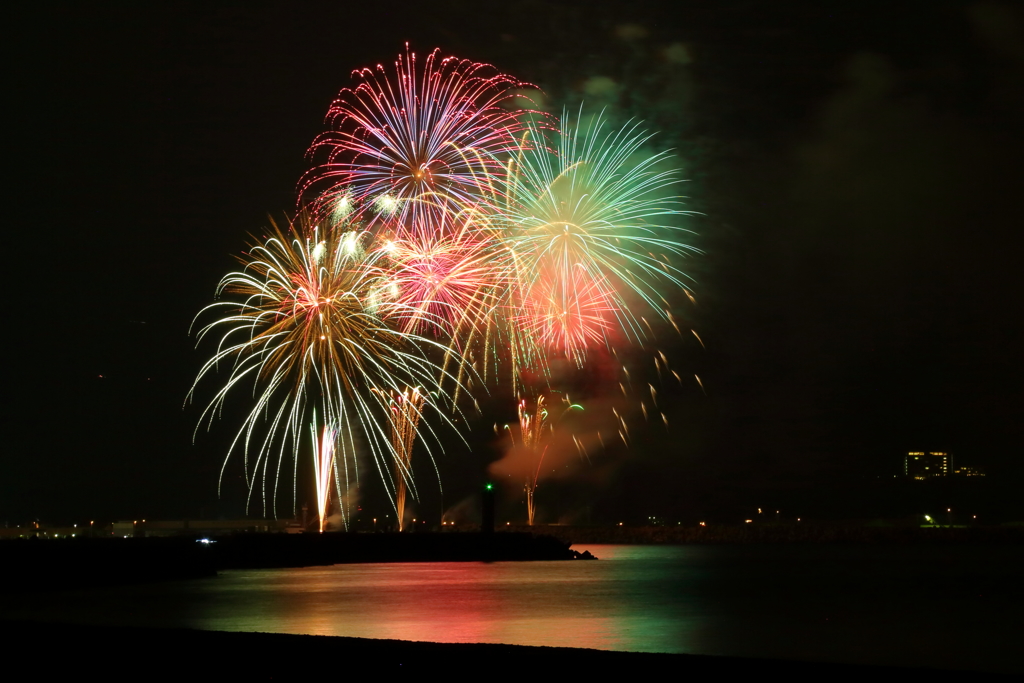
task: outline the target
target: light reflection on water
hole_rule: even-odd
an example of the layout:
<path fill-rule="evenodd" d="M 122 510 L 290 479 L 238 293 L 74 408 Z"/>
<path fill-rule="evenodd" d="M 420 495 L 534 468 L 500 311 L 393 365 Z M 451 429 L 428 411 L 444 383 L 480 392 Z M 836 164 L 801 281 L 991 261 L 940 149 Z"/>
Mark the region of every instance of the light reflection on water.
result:
<path fill-rule="evenodd" d="M 700 648 L 692 640 L 699 632 L 697 617 L 667 605 L 644 583 L 657 579 L 658 567 L 650 566 L 643 580 L 608 571 L 611 565 L 598 562 L 547 562 L 539 563 L 431 563 L 352 565 L 297 569 L 224 572 L 218 579 L 195 583 L 193 601 L 198 607 L 176 623 L 185 626 L 215 630 L 263 631 L 448 642 L 486 642 L 668 652 L 693 651 Z"/>
<path fill-rule="evenodd" d="M 483 642 L 963 668 L 1021 671 L 1015 643 L 1021 614 L 1020 553 L 997 548 L 877 548 L 861 546 L 573 546 L 602 558 L 596 562 L 354 564 L 312 568 L 227 571 L 212 579 L 5 598 L 0 613 L 5 617 L 141 626 L 174 626 L 213 630 L 255 631 L 447 642 Z"/>

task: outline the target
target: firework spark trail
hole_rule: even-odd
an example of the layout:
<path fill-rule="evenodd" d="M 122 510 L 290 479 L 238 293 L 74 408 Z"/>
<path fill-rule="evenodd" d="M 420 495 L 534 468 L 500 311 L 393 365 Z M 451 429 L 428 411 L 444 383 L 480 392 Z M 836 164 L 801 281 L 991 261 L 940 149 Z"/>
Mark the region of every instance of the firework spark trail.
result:
<path fill-rule="evenodd" d="M 509 432 L 513 447 L 529 459 L 530 465 L 525 469 L 526 475 L 524 486 L 527 506 L 528 524 L 533 526 L 536 516 L 536 493 L 545 459 L 550 452 L 558 453 L 560 450 L 555 441 L 556 427 L 574 410 L 583 411 L 583 406 L 577 403 L 572 403 L 567 396 L 557 403 L 558 415 L 553 417 L 545 396 L 541 395 L 536 398 L 531 412 L 526 399 L 520 399 L 517 406 L 519 444 L 515 440 L 515 434 L 509 425 L 504 426 Z M 589 454 L 575 434 L 569 433 L 565 445 L 572 442 L 581 459 L 589 460 Z M 555 451 L 550 450 L 555 443 Z"/>
<path fill-rule="evenodd" d="M 399 532 L 404 529 L 407 483 L 413 481 L 412 476 L 411 459 L 424 404 L 424 397 L 417 387 L 392 396 L 391 405 L 390 426 L 396 485 L 395 503 Z"/>
<path fill-rule="evenodd" d="M 310 426 L 313 444 L 315 484 L 319 525 L 319 530 L 322 534 L 326 530 L 327 513 L 330 500 L 332 475 L 335 471 L 335 444 L 337 437 L 337 429 L 324 424 L 321 434 L 317 434 L 317 423 L 315 410 L 313 420 Z M 346 512 L 342 506 L 343 517 Z"/>
<path fill-rule="evenodd" d="M 537 467 L 527 478 L 525 485 L 525 490 L 527 498 L 528 524 L 533 526 L 535 518 L 536 506 L 535 493 L 537 488 L 540 471 L 547 448 L 547 444 L 541 449 L 547 435 L 545 425 L 549 413 L 544 407 L 544 396 L 539 396 L 537 400 L 532 414 L 527 411 L 525 398 L 519 402 L 518 411 L 521 443 L 522 447 L 533 453 L 538 453 Z"/>
<path fill-rule="evenodd" d="M 419 69 L 416 55 L 406 47 L 405 55 L 398 55 L 393 76 L 381 65 L 352 72 L 359 85 L 343 89 L 326 114 L 330 130 L 315 138 L 307 154 L 324 159 L 299 180 L 300 201 L 320 216 L 333 215 L 338 219 L 361 217 L 373 222 L 373 213 L 407 219 L 425 209 L 413 199 L 434 192 L 464 207 L 475 204 L 482 188 L 500 168 L 497 157 L 516 148 L 516 133 L 520 130 L 523 111 L 509 106 L 522 88 L 531 86 L 499 72 L 489 65 L 449 57 L 440 58 L 438 49 L 429 54 Z"/>
<path fill-rule="evenodd" d="M 257 487 L 263 494 L 263 512 L 267 514 L 268 462 L 277 454 L 270 503 L 275 512 L 282 465 L 289 454 L 297 465 L 303 425 L 310 423 L 315 437 L 320 428 L 310 413 L 318 410 L 325 430 L 314 444 L 319 495 L 328 476 L 325 454 L 330 451 L 336 492 L 340 501 L 359 474 L 354 454 L 357 441 L 365 447 L 390 493 L 395 489 L 390 467 L 391 443 L 386 425 L 387 400 L 371 389 L 400 391 L 407 386 L 435 387 L 440 396 L 441 369 L 423 355 L 436 341 L 390 329 L 370 305 L 383 277 L 374 254 L 363 249 L 363 235 L 338 228 L 318 229 L 301 216 L 288 235 L 274 224 L 270 237 L 254 247 L 243 260 L 243 269 L 223 277 L 217 293 L 238 296 L 237 300 L 217 301 L 203 311 L 227 309 L 226 315 L 200 329 L 200 340 L 219 331 L 221 336 L 214 356 L 204 364 L 188 396 L 192 397 L 199 381 L 223 363 L 231 366 L 229 377 L 204 410 L 201 422 L 219 415 L 229 392 L 238 385 L 251 384 L 256 400 L 233 441 L 221 470 L 221 480 L 232 451 L 242 446 L 250 500 Z M 257 427 L 267 427 L 261 436 Z"/>

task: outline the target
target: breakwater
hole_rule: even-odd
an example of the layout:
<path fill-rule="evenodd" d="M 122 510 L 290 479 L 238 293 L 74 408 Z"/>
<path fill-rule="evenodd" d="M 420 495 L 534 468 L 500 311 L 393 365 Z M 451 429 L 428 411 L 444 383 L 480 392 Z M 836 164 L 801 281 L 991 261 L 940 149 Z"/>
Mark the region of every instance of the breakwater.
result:
<path fill-rule="evenodd" d="M 209 539 L 192 537 L 86 539 L 19 539 L 0 543 L 0 592 L 55 590 L 213 576 L 221 569 L 298 567 L 347 563 L 398 562 L 531 561 L 578 559 L 581 555 L 569 549 L 569 543 L 550 536 L 527 533 L 423 533 L 413 534 L 379 533 L 271 534 L 251 533 Z"/>

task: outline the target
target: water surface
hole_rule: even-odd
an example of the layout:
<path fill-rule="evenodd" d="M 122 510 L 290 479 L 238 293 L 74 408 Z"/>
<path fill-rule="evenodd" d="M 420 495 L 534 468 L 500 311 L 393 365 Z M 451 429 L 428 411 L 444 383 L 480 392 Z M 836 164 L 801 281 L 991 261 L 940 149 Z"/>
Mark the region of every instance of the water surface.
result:
<path fill-rule="evenodd" d="M 226 571 L 214 579 L 5 597 L 2 612 L 7 617 L 137 626 L 173 626 L 213 630 L 254 631 L 448 642 L 480 642 L 960 668 L 1022 672 L 1019 648 L 1023 633 L 1020 549 L 985 546 L 880 547 L 822 546 L 581 546 L 603 559 L 595 562 L 447 563 L 361 564 L 292 569 Z"/>

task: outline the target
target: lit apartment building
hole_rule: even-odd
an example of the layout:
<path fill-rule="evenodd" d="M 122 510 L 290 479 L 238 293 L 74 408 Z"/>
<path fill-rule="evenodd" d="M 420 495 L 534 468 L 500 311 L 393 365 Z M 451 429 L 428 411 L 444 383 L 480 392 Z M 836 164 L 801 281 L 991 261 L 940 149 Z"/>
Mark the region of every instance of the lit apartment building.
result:
<path fill-rule="evenodd" d="M 944 477 L 952 474 L 952 458 L 947 452 L 908 452 L 905 458 L 905 475 L 910 479 L 923 480 L 936 477 Z"/>

